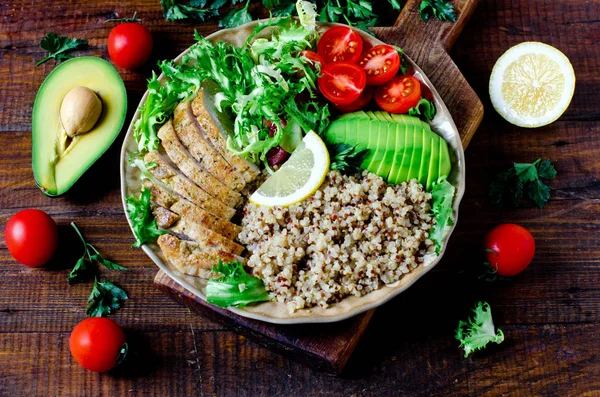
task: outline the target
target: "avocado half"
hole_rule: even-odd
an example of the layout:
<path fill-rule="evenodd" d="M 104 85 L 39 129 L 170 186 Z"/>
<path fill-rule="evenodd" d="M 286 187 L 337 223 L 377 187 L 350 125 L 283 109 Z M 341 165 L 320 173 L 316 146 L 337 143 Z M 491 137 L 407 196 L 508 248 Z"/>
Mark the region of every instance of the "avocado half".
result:
<path fill-rule="evenodd" d="M 71 59 L 57 66 L 46 78 L 40 87 L 35 99 L 32 117 L 32 162 L 35 182 L 45 195 L 56 196 L 65 193 L 110 146 L 121 131 L 126 117 L 127 105 L 127 96 L 125 87 L 119 74 L 110 63 L 100 58 L 87 56 Z M 69 138 L 61 124 L 60 117 L 60 110 L 63 98 L 73 88 L 79 86 L 87 87 L 97 95 L 102 103 L 102 111 L 98 120 L 89 132 Z"/>

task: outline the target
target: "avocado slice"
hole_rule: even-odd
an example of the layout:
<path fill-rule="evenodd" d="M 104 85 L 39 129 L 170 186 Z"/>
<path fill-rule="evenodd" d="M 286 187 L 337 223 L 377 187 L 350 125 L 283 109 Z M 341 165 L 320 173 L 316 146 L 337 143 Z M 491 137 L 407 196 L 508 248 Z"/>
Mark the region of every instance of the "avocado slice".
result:
<path fill-rule="evenodd" d="M 423 150 L 418 175 L 418 181 L 424 186 L 426 186 L 427 181 L 432 148 L 431 147 L 432 140 L 432 136 L 423 132 L 422 137 L 422 146 Z"/>
<path fill-rule="evenodd" d="M 383 178 L 387 181 L 392 166 L 394 161 L 395 153 L 396 141 L 401 139 L 404 143 L 405 127 L 403 126 L 390 124 L 389 122 L 385 124 L 387 138 L 385 144 L 386 150 L 383 158 L 380 162 L 379 166 L 375 173 Z"/>
<path fill-rule="evenodd" d="M 36 183 L 45 195 L 57 196 L 66 192 L 83 174 L 111 145 L 121 130 L 125 120 L 127 107 L 127 96 L 125 87 L 118 73 L 110 63 L 100 58 L 87 56 L 71 59 L 57 66 L 46 78 L 40 87 L 33 106 L 32 123 L 32 165 Z M 94 92 L 102 103 L 102 110 L 99 118 L 87 132 L 69 139 L 62 125 L 60 112 L 63 99 L 75 87 L 85 87 Z"/>
<path fill-rule="evenodd" d="M 420 170 L 421 162 L 423 155 L 423 131 L 416 127 L 415 126 L 413 136 L 413 149 L 412 158 L 410 164 L 407 178 L 401 182 L 408 181 L 414 179 L 418 179 Z"/>
<path fill-rule="evenodd" d="M 368 147 L 375 148 L 370 162 L 367 167 L 369 171 L 379 175 L 378 170 L 384 159 L 388 150 L 387 142 L 389 133 L 388 129 L 389 125 L 388 123 L 382 123 L 374 120 L 371 122 L 372 128 L 371 134 L 375 136 L 370 137 Z M 370 143 L 374 141 L 374 144 Z"/>
<path fill-rule="evenodd" d="M 401 183 L 408 180 L 412 160 L 414 151 L 414 145 L 415 125 L 409 125 L 407 126 L 403 126 L 402 131 L 403 129 L 404 140 L 400 135 L 397 139 L 396 144 L 396 153 L 389 177 L 389 182 L 394 183 Z M 403 148 L 398 145 L 403 141 Z M 400 129 L 397 133 L 400 134 Z"/>
<path fill-rule="evenodd" d="M 451 160 L 448 147 L 448 143 L 442 138 L 440 136 L 440 151 L 439 164 L 438 177 L 448 176 L 450 174 L 452 165 L 451 164 Z"/>
<path fill-rule="evenodd" d="M 427 177 L 426 188 L 427 191 L 430 191 L 433 183 L 437 181 L 439 176 L 439 166 L 440 150 L 440 146 L 439 142 L 441 139 L 437 136 L 432 135 L 431 140 L 431 154 L 428 171 Z"/>

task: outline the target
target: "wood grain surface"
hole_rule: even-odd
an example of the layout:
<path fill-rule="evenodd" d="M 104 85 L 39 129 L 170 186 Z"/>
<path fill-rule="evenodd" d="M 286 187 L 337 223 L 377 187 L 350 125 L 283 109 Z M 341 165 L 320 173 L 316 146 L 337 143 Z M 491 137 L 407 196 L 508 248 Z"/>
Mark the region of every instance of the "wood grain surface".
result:
<path fill-rule="evenodd" d="M 106 396 L 129 395 L 152 396 L 388 396 L 395 395 L 444 396 L 600 396 L 600 122 L 600 49 L 599 1 L 482 0 L 450 54 L 485 105 L 485 117 L 467 152 L 467 189 L 458 226 L 442 263 L 412 288 L 378 311 L 341 376 L 331 377 L 253 343 L 233 331 L 178 305 L 151 284 L 157 269 L 141 251 L 130 248 L 132 237 L 121 208 L 118 175 L 118 141 L 67 195 L 51 200 L 36 189 L 31 170 L 31 109 L 37 88 L 54 65 L 33 66 L 43 55 L 37 43 L 48 30 L 90 40 L 90 48 L 82 53 L 106 57 L 106 39 L 110 28 L 101 21 L 116 14 L 129 16 L 136 9 L 156 38 L 154 60 L 172 58 L 192 43 L 193 28 L 205 35 L 217 29 L 216 24 L 169 23 L 163 20 L 157 1 L 39 2 L 7 0 L 0 3 L 0 221 L 3 225 L 17 209 L 42 208 L 54 216 L 61 228 L 60 252 L 48 269 L 27 269 L 12 260 L 4 243 L 0 241 L 0 396 Z M 509 125 L 494 112 L 487 98 L 487 83 L 493 63 L 510 46 L 526 40 L 539 40 L 558 47 L 570 58 L 578 78 L 574 100 L 562 119 L 542 129 L 526 130 Z M 123 367 L 108 374 L 87 373 L 68 354 L 68 337 L 73 326 L 84 318 L 90 284 L 67 287 L 66 276 L 81 250 L 67 224 L 75 220 L 90 241 L 108 257 L 132 269 L 128 273 L 102 273 L 126 288 L 131 298 L 113 318 L 127 330 L 133 353 Z M 479 262 L 479 245 L 485 232 L 500 222 L 517 222 L 529 228 L 537 240 L 537 255 L 529 269 L 510 283 L 489 284 L 478 281 L 472 270 Z M 486 202 L 487 187 L 494 175 L 514 161 L 532 161 L 539 157 L 549 158 L 557 165 L 558 177 L 550 183 L 553 197 L 544 210 L 528 207 L 516 210 L 489 206 Z M 459 319 L 465 318 L 476 301 L 482 299 L 490 302 L 496 323 L 506 334 L 505 342 L 464 360 L 452 335 Z M 134 72 L 120 71 L 129 92 L 130 116 L 145 89 L 150 67 Z"/>
<path fill-rule="evenodd" d="M 393 27 L 385 28 L 372 28 L 378 37 L 390 44 L 402 46 L 405 53 L 421 67 L 442 97 L 451 114 L 462 114 L 461 118 L 457 119 L 457 125 L 464 149 L 473 137 L 483 117 L 483 105 L 447 52 L 451 47 L 466 24 L 477 4 L 477 0 L 459 0 L 455 1 L 456 13 L 456 22 L 452 24 L 445 23 L 435 20 L 427 24 L 421 22 L 419 12 L 420 0 L 410 0 L 404 6 Z M 342 371 L 373 316 L 375 309 L 359 314 L 350 320 L 331 325 L 301 326 L 292 327 L 265 323 L 239 316 L 227 310 L 219 309 L 188 291 L 160 270 L 154 280 L 156 286 L 181 303 L 196 311 L 224 324 L 270 349 L 278 351 L 294 359 L 308 364 L 313 368 L 325 373 L 338 374 Z M 428 49 L 426 52 L 421 51 L 422 47 Z"/>

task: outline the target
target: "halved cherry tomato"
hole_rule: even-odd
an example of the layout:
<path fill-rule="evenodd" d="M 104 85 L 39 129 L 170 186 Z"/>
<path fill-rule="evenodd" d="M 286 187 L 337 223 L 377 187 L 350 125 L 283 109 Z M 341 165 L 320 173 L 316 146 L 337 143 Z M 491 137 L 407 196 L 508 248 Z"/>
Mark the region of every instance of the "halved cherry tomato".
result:
<path fill-rule="evenodd" d="M 373 47 L 368 51 L 362 55 L 357 64 L 364 69 L 367 76 L 367 85 L 381 85 L 391 80 L 396 74 L 400 67 L 400 58 L 397 51 L 391 46 L 383 44 Z"/>
<path fill-rule="evenodd" d="M 378 87 L 375 93 L 375 100 L 380 107 L 387 112 L 396 114 L 407 113 L 409 109 L 415 106 L 419 101 L 421 97 L 421 90 L 419 80 L 411 76 L 397 76 L 387 83 Z"/>
<path fill-rule="evenodd" d="M 343 62 L 356 63 L 361 55 L 363 45 L 363 41 L 359 34 L 348 27 L 340 26 L 335 26 L 324 33 L 318 43 L 317 53 L 324 59 L 326 63 L 337 62 Z"/>
<path fill-rule="evenodd" d="M 328 63 L 322 70 L 322 75 L 318 80 L 318 85 L 322 94 L 335 105 L 347 105 L 357 100 L 363 91 L 366 85 L 366 75 L 362 68 L 353 63 Z"/>
<path fill-rule="evenodd" d="M 326 63 L 324 59 L 321 56 L 314 52 L 309 50 L 304 50 L 300 52 L 300 56 L 302 56 L 308 59 L 313 65 L 316 64 L 320 64 L 322 68 Z"/>
<path fill-rule="evenodd" d="M 348 105 L 336 105 L 336 108 L 343 113 L 354 112 L 364 108 L 371 100 L 373 97 L 374 89 L 370 86 L 366 86 L 359 98 L 353 102 Z"/>

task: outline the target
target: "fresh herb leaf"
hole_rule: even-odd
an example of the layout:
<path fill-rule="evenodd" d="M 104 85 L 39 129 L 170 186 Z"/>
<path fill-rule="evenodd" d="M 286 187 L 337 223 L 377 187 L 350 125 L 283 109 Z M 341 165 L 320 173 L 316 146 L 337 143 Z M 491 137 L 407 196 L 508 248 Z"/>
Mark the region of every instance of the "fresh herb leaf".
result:
<path fill-rule="evenodd" d="M 129 269 L 104 258 L 95 247 L 87 242 L 74 222 L 70 223 L 76 232 L 84 246 L 84 252 L 82 256 L 71 271 L 68 278 L 68 283 L 69 285 L 89 279 L 91 276 L 96 274 L 96 267 L 93 266 L 94 262 L 106 267 L 110 270 L 115 270 L 124 271 Z"/>
<path fill-rule="evenodd" d="M 332 144 L 327 146 L 331 158 L 330 167 L 331 170 L 338 170 L 345 174 L 353 174 L 358 172 L 361 170 L 360 166 L 368 155 L 370 151 L 369 149 L 358 150 L 356 146 L 343 143 L 336 144 Z"/>
<path fill-rule="evenodd" d="M 452 217 L 453 209 L 452 205 L 455 191 L 455 187 L 447 181 L 445 177 L 440 179 L 432 186 L 432 213 L 435 219 L 435 223 L 430 233 L 429 237 L 436 245 L 436 252 L 439 252 L 441 248 L 446 226 L 452 225 L 453 221 Z"/>
<path fill-rule="evenodd" d="M 490 186 L 489 195 L 490 202 L 493 204 L 508 203 L 515 207 L 519 206 L 524 194 L 536 204 L 540 209 L 543 208 L 550 198 L 550 189 L 541 179 L 550 180 L 556 176 L 556 170 L 549 160 L 544 160 L 538 159 L 532 163 L 514 163 L 510 169 L 497 175 L 495 179 Z"/>
<path fill-rule="evenodd" d="M 163 15 L 166 20 L 172 21 L 189 19 L 193 19 L 201 21 L 205 21 L 219 15 L 217 8 L 202 8 L 206 5 L 206 1 L 190 1 L 189 4 L 183 4 L 177 0 L 160 0 L 161 6 L 163 11 Z"/>
<path fill-rule="evenodd" d="M 417 117 L 422 116 L 426 121 L 430 121 L 435 117 L 436 111 L 435 105 L 433 101 L 428 100 L 424 98 L 421 98 L 418 103 L 414 107 L 410 108 L 408 114 L 411 116 L 415 116 Z"/>
<path fill-rule="evenodd" d="M 59 63 L 73 57 L 68 52 L 75 50 L 88 44 L 87 40 L 80 39 L 57 35 L 51 31 L 43 37 L 40 43 L 41 48 L 47 51 L 48 55 L 36 63 L 35 66 L 38 66 L 52 59 Z"/>
<path fill-rule="evenodd" d="M 235 9 L 231 10 L 224 18 L 219 21 L 219 27 L 225 27 L 230 28 L 239 26 L 249 22 L 253 19 L 249 12 L 249 8 L 250 0 L 248 0 L 243 8 L 237 10 Z"/>
<path fill-rule="evenodd" d="M 269 300 L 269 296 L 265 288 L 263 281 L 256 277 L 249 275 L 245 270 L 242 263 L 238 261 L 224 264 L 220 259 L 218 265 L 213 267 L 213 272 L 221 275 L 217 278 L 208 280 L 206 291 L 207 301 L 218 306 L 223 307 L 232 306 L 243 307 L 250 303 L 260 302 Z"/>
<path fill-rule="evenodd" d="M 120 308 L 123 302 L 129 298 L 123 289 L 106 279 L 100 282 L 96 279 L 91 293 L 88 299 L 88 306 L 86 312 L 87 316 L 92 317 L 101 317 L 113 313 Z"/>
<path fill-rule="evenodd" d="M 153 241 L 159 236 L 166 233 L 166 231 L 159 229 L 152 214 L 151 201 L 151 191 L 145 188 L 142 188 L 139 198 L 133 195 L 126 198 L 127 212 L 132 223 L 132 227 L 137 241 L 132 246 L 136 248 Z"/>
<path fill-rule="evenodd" d="M 456 331 L 456 338 L 459 342 L 465 353 L 464 357 L 466 358 L 473 352 L 484 348 L 488 343 L 493 342 L 499 344 L 504 340 L 504 333 L 499 329 L 495 330 L 490 307 L 487 302 L 478 302 L 473 310 L 474 316 L 466 321 L 459 321 L 458 327 Z"/>
<path fill-rule="evenodd" d="M 432 17 L 442 21 L 455 22 L 456 20 L 456 12 L 454 6 L 447 0 L 422 0 L 420 6 L 419 10 L 420 16 L 423 21 L 428 21 Z"/>

